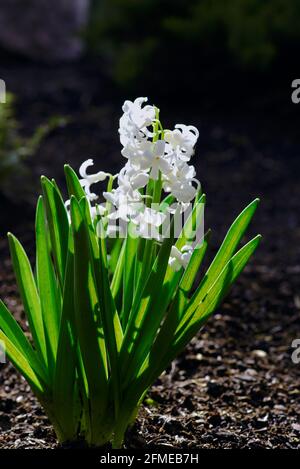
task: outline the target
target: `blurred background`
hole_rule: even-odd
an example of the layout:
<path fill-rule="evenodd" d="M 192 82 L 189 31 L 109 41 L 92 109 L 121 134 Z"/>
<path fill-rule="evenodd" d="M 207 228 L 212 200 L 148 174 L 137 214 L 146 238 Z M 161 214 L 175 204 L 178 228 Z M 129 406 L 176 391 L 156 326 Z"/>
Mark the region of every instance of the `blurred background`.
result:
<path fill-rule="evenodd" d="M 24 197 L 28 188 L 17 185 L 12 192 L 8 177 L 15 177 L 14 165 L 25 170 L 23 163 L 37 168 L 37 174 L 52 162 L 55 175 L 65 160 L 76 161 L 94 154 L 99 160 L 99 164 L 114 164 L 112 154 L 116 148 L 117 120 L 123 99 L 146 95 L 162 109 L 168 126 L 186 118 L 201 126 L 208 125 L 209 121 L 229 125 L 231 120 L 240 125 L 245 121 L 246 129 L 273 126 L 274 135 L 278 135 L 277 128 L 282 132 L 294 128 L 299 112 L 291 103 L 291 81 L 296 78 L 300 39 L 300 7 L 298 1 L 221 0 L 217 2 L 209 0 L 143 0 L 63 0 L 54 4 L 48 0 L 2 0 L 0 7 L 0 78 L 5 80 L 9 94 L 7 107 L 1 106 L 0 127 L 2 141 L 0 171 L 4 194 L 12 200 L 19 189 Z M 206 128 L 200 139 L 199 154 L 208 136 Z M 34 148 L 24 136 L 31 139 L 35 135 Z M 214 135 L 221 135 L 221 129 L 215 129 Z M 58 164 L 53 164 L 55 157 Z"/>
<path fill-rule="evenodd" d="M 237 414 L 226 422 L 242 430 L 247 442 L 260 440 L 262 446 L 299 444 L 299 430 L 290 430 L 288 415 L 300 422 L 299 368 L 290 361 L 291 341 L 300 337 L 300 188 L 299 179 L 300 159 L 299 105 L 291 103 L 292 81 L 300 77 L 300 4 L 298 0 L 58 0 L 0 0 L 0 78 L 6 82 L 8 102 L 0 105 L 0 295 L 13 307 L 19 304 L 9 259 L 6 232 L 13 231 L 22 241 L 30 253 L 34 253 L 33 231 L 35 206 L 41 173 L 54 178 L 64 188 L 63 163 L 70 163 L 76 171 L 84 160 L 94 157 L 95 171 L 106 170 L 117 172 L 123 164 L 117 130 L 123 100 L 144 96 L 161 109 L 161 118 L 165 128 L 171 128 L 177 123 L 193 124 L 199 128 L 200 136 L 193 161 L 207 198 L 206 227 L 213 229 L 211 257 L 234 218 L 255 197 L 261 197 L 261 204 L 248 234 L 263 233 L 263 243 L 237 284 L 217 320 L 207 325 L 208 334 L 184 359 L 185 372 L 189 377 L 199 368 L 200 378 L 213 375 L 217 388 L 208 400 L 208 406 L 212 405 L 200 427 L 202 433 L 219 425 L 206 423 L 211 411 L 213 422 L 223 422 L 213 416 L 218 405 L 231 417 L 236 402 Z M 245 374 L 249 368 L 256 368 L 244 380 L 232 383 L 229 370 Z M 256 433 L 255 420 L 259 429 L 269 425 L 268 436 L 274 434 L 274 442 L 268 443 L 264 432 Z M 193 396 L 200 392 L 199 413 L 207 400 L 196 387 Z M 223 445 L 221 435 L 216 440 L 209 433 L 207 441 Z M 251 355 L 254 348 L 260 350 L 261 362 Z M 204 356 L 203 367 L 198 367 L 199 356 Z M 174 407 L 178 407 L 179 398 L 174 395 Z M 170 392 L 163 400 L 172 399 Z M 15 411 L 22 412 L 22 403 Z M 213 398 L 220 399 L 215 407 Z"/>
<path fill-rule="evenodd" d="M 0 180 L 1 226 L 4 232 L 15 220 L 15 207 L 20 207 L 17 218 L 32 216 L 41 173 L 63 182 L 63 164 L 68 161 L 76 170 L 83 160 L 93 157 L 97 167 L 117 172 L 121 165 L 117 128 L 122 101 L 144 95 L 162 109 L 162 119 L 166 128 L 180 122 L 190 123 L 199 127 L 200 137 L 194 162 L 213 208 L 225 203 L 222 214 L 236 206 L 240 207 L 254 196 L 265 196 L 264 207 L 272 208 L 280 220 L 280 200 L 292 205 L 294 196 L 279 198 L 285 176 L 288 185 L 298 170 L 299 117 L 300 109 L 291 100 L 291 83 L 297 77 L 300 40 L 300 6 L 298 0 L 275 0 L 262 2 L 258 0 L 193 0 L 143 0 L 63 0 L 54 3 L 46 0 L 2 0 L 0 7 L 0 78 L 6 82 L 8 103 L 0 105 Z M 297 225 L 292 212 L 290 223 Z"/>

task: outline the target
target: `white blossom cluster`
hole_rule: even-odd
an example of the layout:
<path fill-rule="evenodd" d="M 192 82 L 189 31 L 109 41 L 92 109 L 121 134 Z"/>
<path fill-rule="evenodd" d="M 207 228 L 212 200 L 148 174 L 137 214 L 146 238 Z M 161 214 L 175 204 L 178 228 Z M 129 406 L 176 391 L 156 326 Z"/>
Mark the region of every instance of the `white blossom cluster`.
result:
<path fill-rule="evenodd" d="M 194 148 L 200 132 L 193 126 L 180 124 L 175 125 L 174 130 L 164 130 L 159 120 L 159 111 L 155 106 L 145 105 L 147 98 L 140 97 L 133 102 L 126 100 L 122 108 L 123 114 L 120 120 L 119 132 L 122 149 L 121 153 L 127 161 L 118 175 L 114 176 L 117 181 L 117 186 L 103 193 L 104 198 L 113 210 L 106 214 L 107 218 L 134 224 L 138 235 L 144 238 L 154 238 L 160 241 L 160 228 L 164 221 L 165 215 L 157 209 L 151 208 L 151 203 L 160 203 L 160 192 L 159 200 L 155 200 L 155 195 L 147 190 L 151 182 L 154 189 L 158 183 L 160 191 L 173 196 L 181 211 L 185 211 L 187 207 L 195 197 L 200 187 L 200 183 L 196 178 L 195 168 L 189 162 L 194 153 Z M 91 205 L 92 214 L 100 213 L 104 215 L 107 206 L 94 206 L 98 196 L 91 191 L 91 185 L 103 181 L 112 175 L 101 171 L 91 175 L 87 173 L 87 168 L 93 165 L 93 160 L 89 159 L 83 163 L 80 168 L 81 184 Z M 174 245 L 171 252 L 170 265 L 175 271 L 187 265 L 193 251 L 192 246 L 184 246 L 180 252 Z"/>

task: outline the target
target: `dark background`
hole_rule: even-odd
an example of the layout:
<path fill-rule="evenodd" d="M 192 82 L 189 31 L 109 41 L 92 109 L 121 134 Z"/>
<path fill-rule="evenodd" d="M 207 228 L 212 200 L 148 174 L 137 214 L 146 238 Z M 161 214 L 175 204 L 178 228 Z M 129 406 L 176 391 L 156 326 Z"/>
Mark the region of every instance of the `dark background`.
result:
<path fill-rule="evenodd" d="M 261 204 L 248 233 L 264 235 L 262 244 L 226 302 L 199 338 L 175 364 L 171 372 L 154 386 L 151 396 L 158 402 L 158 407 L 149 407 L 146 419 L 142 415 L 127 445 L 140 446 L 154 441 L 180 447 L 193 444 L 208 447 L 300 447 L 300 398 L 299 365 L 293 364 L 290 357 L 292 340 L 300 337 L 300 255 L 299 166 L 300 149 L 299 126 L 300 106 L 291 102 L 291 82 L 300 76 L 299 61 L 300 39 L 300 2 L 244 0 L 220 1 L 94 0 L 86 17 L 73 16 L 67 1 L 60 3 L 67 9 L 62 12 L 49 1 L 40 1 L 41 8 L 32 0 L 22 8 L 16 0 L 0 5 L 0 23 L 8 33 L 0 35 L 0 78 L 5 80 L 8 91 L 14 94 L 14 100 L 0 121 L 0 205 L 0 294 L 23 318 L 11 272 L 5 235 L 7 230 L 16 232 L 30 252 L 34 253 L 33 230 L 35 201 L 39 192 L 39 178 L 42 173 L 54 178 L 63 186 L 63 163 L 70 163 L 77 171 L 81 161 L 93 157 L 96 171 L 101 169 L 117 172 L 123 164 L 117 130 L 123 100 L 145 95 L 161 109 L 162 123 L 169 128 L 181 122 L 198 126 L 200 135 L 193 163 L 207 196 L 206 226 L 213 229 L 210 259 L 234 218 L 254 197 L 261 197 Z M 37 406 L 20 385 L 13 371 L 9 368 L 1 383 L 7 382 L 8 392 L 0 391 L 0 446 L 9 447 L 22 435 L 11 416 L 24 415 L 24 428 L 33 425 L 25 416 L 33 412 L 36 420 Z M 24 437 L 24 445 L 42 447 L 54 445 L 53 435 L 47 427 L 34 444 Z M 16 406 L 14 397 L 25 394 L 24 400 Z M 31 147 L 32 136 L 38 134 L 37 143 Z M 13 408 L 7 411 L 3 402 L 9 401 Z M 165 415 L 171 416 L 171 424 L 164 424 Z"/>

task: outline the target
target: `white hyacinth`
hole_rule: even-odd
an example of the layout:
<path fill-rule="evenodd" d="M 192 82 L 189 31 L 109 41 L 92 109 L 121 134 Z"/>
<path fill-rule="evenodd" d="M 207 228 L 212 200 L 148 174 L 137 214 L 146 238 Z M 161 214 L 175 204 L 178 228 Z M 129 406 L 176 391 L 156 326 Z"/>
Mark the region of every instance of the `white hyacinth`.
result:
<path fill-rule="evenodd" d="M 175 272 L 176 271 L 180 270 L 182 267 L 186 268 L 189 262 L 194 250 L 192 246 L 190 245 L 186 245 L 182 247 L 181 252 L 176 246 L 172 246 L 171 253 L 169 264 Z"/>
<path fill-rule="evenodd" d="M 196 143 L 199 136 L 199 132 L 197 128 L 193 126 L 188 126 L 181 124 L 175 125 L 175 130 L 172 131 L 168 130 L 165 133 L 165 140 L 170 146 L 172 150 L 175 154 L 177 158 L 183 161 L 189 161 L 191 157 L 194 153 L 194 147 Z"/>
<path fill-rule="evenodd" d="M 98 197 L 95 193 L 91 193 L 90 188 L 92 184 L 97 184 L 95 183 L 103 182 L 106 178 L 110 176 L 109 174 L 102 171 L 97 172 L 99 173 L 93 174 L 87 174 L 87 168 L 94 165 L 93 161 L 92 159 L 88 159 L 80 166 L 79 173 L 82 178 L 80 181 L 81 184 L 84 189 L 87 196 L 88 200 L 93 201 L 97 199 L 98 199 Z"/>
<path fill-rule="evenodd" d="M 134 138 L 141 139 L 148 137 L 152 135 L 148 128 L 148 127 L 152 125 L 155 119 L 156 112 L 154 107 L 147 105 L 142 108 L 142 105 L 147 102 L 148 98 L 139 97 L 133 102 L 126 100 L 122 108 L 124 113 L 120 120 L 120 124 L 119 131 L 121 144 L 125 146 L 129 143 L 131 143 Z"/>
<path fill-rule="evenodd" d="M 141 237 L 161 240 L 161 227 L 166 216 L 157 209 L 149 208 L 148 201 L 159 204 L 161 200 L 154 200 L 155 192 L 154 188 L 159 183 L 159 198 L 162 191 L 173 196 L 180 210 L 184 211 L 188 205 L 195 197 L 200 189 L 200 183 L 196 178 L 196 174 L 194 166 L 189 165 L 199 133 L 196 127 L 190 125 L 176 124 L 174 130 L 163 130 L 159 118 L 159 110 L 154 106 L 146 104 L 147 98 L 142 97 L 131 101 L 126 100 L 122 108 L 123 114 L 120 119 L 119 131 L 122 148 L 121 152 L 127 161 L 120 173 L 113 178 L 117 180 L 117 187 L 110 187 L 103 195 L 110 208 L 106 219 L 111 220 L 119 219 L 126 223 L 132 222 L 136 229 L 136 233 Z M 91 212 L 94 217 L 105 214 L 106 208 L 91 205 L 98 199 L 98 195 L 91 191 L 91 186 L 110 177 L 108 173 L 101 171 L 95 174 L 88 174 L 87 169 L 93 165 L 93 160 L 89 159 L 82 164 L 79 171 L 81 178 L 80 183 L 84 189 L 91 206 Z M 172 269 L 178 270 L 182 267 L 186 268 L 193 251 L 192 246 L 186 245 L 180 251 L 173 245 L 169 262 Z M 174 214 L 174 210 L 170 207 L 169 212 Z M 152 186 L 152 192 L 147 190 Z"/>
<path fill-rule="evenodd" d="M 136 233 L 142 237 L 146 239 L 153 239 L 160 240 L 161 238 L 158 228 L 162 225 L 166 216 L 160 212 L 156 211 L 151 208 L 145 208 L 145 210 L 137 215 L 132 221 L 137 226 Z"/>

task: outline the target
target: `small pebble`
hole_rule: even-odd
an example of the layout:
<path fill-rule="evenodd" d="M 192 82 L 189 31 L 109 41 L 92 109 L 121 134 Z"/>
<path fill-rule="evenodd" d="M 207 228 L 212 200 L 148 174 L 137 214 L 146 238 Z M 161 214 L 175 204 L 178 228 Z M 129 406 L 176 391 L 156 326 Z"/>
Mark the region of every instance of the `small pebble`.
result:
<path fill-rule="evenodd" d="M 256 357 L 260 358 L 264 358 L 268 355 L 267 354 L 264 350 L 261 350 L 257 349 L 259 350 L 254 350 L 252 351 L 252 355 L 254 355 Z"/>

